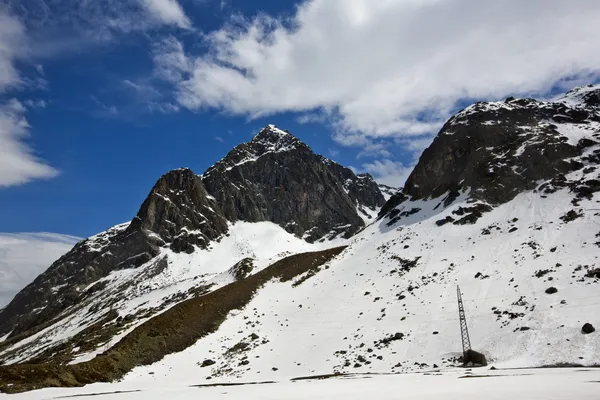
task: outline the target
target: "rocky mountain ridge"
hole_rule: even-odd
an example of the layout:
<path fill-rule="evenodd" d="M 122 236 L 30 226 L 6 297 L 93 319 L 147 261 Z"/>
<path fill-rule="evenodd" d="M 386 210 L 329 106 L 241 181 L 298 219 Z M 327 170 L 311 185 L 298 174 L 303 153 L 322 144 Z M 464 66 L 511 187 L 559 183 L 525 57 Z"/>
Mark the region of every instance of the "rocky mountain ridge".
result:
<path fill-rule="evenodd" d="M 309 243 L 349 237 L 364 227 L 366 222 L 373 219 L 385 200 L 375 181 L 367 174 L 357 176 L 350 170 L 313 152 L 308 146 L 291 134 L 270 125 L 263 129 L 249 142 L 238 145 L 202 175 L 197 175 L 187 168 L 174 170 L 159 178 L 131 223 L 118 226 L 79 243 L 28 286 L 0 313 L 0 335 L 16 341 L 56 324 L 85 304 L 98 302 L 101 295 L 103 307 L 115 307 L 109 295 L 144 285 L 143 280 L 168 273 L 169 259 L 175 259 L 178 253 L 192 254 L 196 251 L 205 250 L 229 235 L 230 227 L 238 221 L 254 222 L 269 221 L 279 225 L 290 233 Z M 109 290 L 106 278 L 115 271 L 137 269 L 142 266 L 144 273 Z M 95 318 L 99 320 L 102 316 L 96 309 Z M 165 248 L 175 254 L 165 255 Z M 207 284 L 198 282 L 197 287 Z"/>

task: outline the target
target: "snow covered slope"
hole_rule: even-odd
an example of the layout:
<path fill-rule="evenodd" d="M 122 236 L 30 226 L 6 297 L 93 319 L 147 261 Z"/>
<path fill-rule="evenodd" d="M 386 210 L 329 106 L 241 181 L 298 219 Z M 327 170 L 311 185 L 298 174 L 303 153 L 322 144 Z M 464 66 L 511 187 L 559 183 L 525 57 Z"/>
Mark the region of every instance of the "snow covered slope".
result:
<path fill-rule="evenodd" d="M 231 314 L 219 330 L 181 353 L 169 355 L 162 362 L 136 369 L 124 378 L 131 381 L 174 379 L 197 382 L 202 378 L 261 380 L 338 372 L 378 372 L 401 371 L 452 365 L 461 352 L 461 345 L 456 302 L 456 285 L 462 288 L 473 347 L 485 353 L 492 364 L 502 367 L 518 367 L 568 363 L 591 365 L 600 363 L 600 341 L 597 334 L 583 335 L 580 328 L 587 321 L 600 326 L 599 278 L 587 275 L 598 264 L 600 223 L 600 211 L 588 210 L 597 207 L 598 197 L 582 204 L 583 216 L 567 223 L 561 219 L 572 207 L 570 195 L 564 190 L 545 198 L 539 193 L 525 193 L 486 214 L 473 225 L 436 225 L 436 221 L 444 218 L 465 204 L 459 201 L 447 209 L 434 210 L 440 199 L 417 203 L 423 210 L 388 228 L 386 219 L 371 226 L 354 238 L 349 248 L 325 269 L 296 287 L 291 284 L 273 283 L 264 288 L 243 310 Z M 202 367 L 206 359 L 217 361 L 214 365 Z M 550 286 L 557 288 L 556 294 L 545 293 Z"/>
<path fill-rule="evenodd" d="M 229 283 L 233 277 L 226 272 L 233 267 L 237 279 L 272 262 L 271 257 L 335 246 L 374 220 L 385 199 L 378 186 L 369 174 L 355 175 L 351 170 L 313 153 L 309 147 L 291 134 L 270 125 L 260 131 L 250 142 L 240 144 L 201 176 L 185 168 L 170 171 L 159 178 L 132 221 L 116 226 L 80 242 L 28 285 L 0 313 L 0 337 L 5 339 L 0 345 L 0 364 L 49 361 L 67 363 L 85 360 L 107 349 L 138 325 L 178 303 Z"/>
<path fill-rule="evenodd" d="M 244 277 L 251 272 L 256 272 L 284 256 L 334 246 L 337 242 L 325 242 L 310 244 L 292 235 L 273 223 L 267 222 L 251 223 L 240 222 L 231 225 L 227 236 L 205 249 L 199 249 L 191 254 L 174 252 L 167 248 L 161 249 L 161 255 L 135 269 L 123 269 L 114 271 L 106 277 L 81 290 L 92 293 L 84 301 L 58 318 L 60 323 L 53 324 L 37 333 L 0 350 L 0 357 L 6 365 L 38 358 L 67 361 L 74 357 L 74 363 L 88 360 L 111 347 L 126 334 L 152 316 L 160 314 L 178 302 L 208 292 Z M 242 276 L 234 276 L 229 269 L 242 259 L 249 259 L 251 268 Z M 105 233 L 88 239 L 90 246 L 100 251 L 107 238 Z M 129 224 L 123 224 L 107 231 L 113 235 L 126 228 Z"/>

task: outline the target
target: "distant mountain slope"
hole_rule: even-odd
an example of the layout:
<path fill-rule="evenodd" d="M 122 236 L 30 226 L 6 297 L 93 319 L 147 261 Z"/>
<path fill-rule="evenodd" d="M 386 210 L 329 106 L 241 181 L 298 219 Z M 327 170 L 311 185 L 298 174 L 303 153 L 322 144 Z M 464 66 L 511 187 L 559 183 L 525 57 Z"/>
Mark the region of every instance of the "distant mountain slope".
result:
<path fill-rule="evenodd" d="M 71 249 L 80 238 L 66 235 L 47 233 L 0 233 L 0 309 L 7 305 L 18 292 L 49 266 L 56 259 Z"/>

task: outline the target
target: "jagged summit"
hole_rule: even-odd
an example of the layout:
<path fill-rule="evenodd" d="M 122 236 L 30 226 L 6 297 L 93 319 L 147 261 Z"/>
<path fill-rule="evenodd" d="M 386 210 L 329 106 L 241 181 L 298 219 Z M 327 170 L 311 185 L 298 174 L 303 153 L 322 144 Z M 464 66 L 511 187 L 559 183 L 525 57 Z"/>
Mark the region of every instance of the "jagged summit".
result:
<path fill-rule="evenodd" d="M 210 194 L 215 197 L 227 219 L 231 221 L 258 221 L 267 220 L 277 223 L 288 231 L 310 242 L 327 237 L 348 237 L 364 227 L 365 221 L 373 218 L 373 212 L 384 204 L 385 200 L 377 184 L 372 180 L 358 178 L 352 171 L 315 153 L 305 144 L 293 135 L 272 125 L 267 125 L 249 142 L 238 145 L 202 175 L 203 182 Z"/>
<path fill-rule="evenodd" d="M 173 250 L 179 251 L 194 252 L 194 246 L 206 247 L 210 241 L 216 239 L 227 231 L 227 221 L 218 211 L 218 204 L 207 192 L 200 177 L 187 168 L 183 168 L 170 171 L 160 177 L 141 207 L 138 213 L 130 225 L 129 230 L 141 229 L 158 236 L 164 243 L 168 243 Z"/>
<path fill-rule="evenodd" d="M 282 130 L 273 125 L 267 125 L 254 136 L 251 141 L 240 144 L 236 146 L 223 158 L 208 169 L 202 176 L 208 176 L 215 171 L 228 171 L 243 164 L 256 161 L 267 154 L 286 152 L 297 150 L 311 151 L 309 147 L 296 137 L 290 133 Z"/>
<path fill-rule="evenodd" d="M 250 143 L 257 147 L 258 150 L 263 153 L 274 151 L 288 151 L 300 147 L 309 147 L 296 137 L 287 131 L 282 130 L 271 124 L 261 130 L 258 134 L 254 136 Z"/>

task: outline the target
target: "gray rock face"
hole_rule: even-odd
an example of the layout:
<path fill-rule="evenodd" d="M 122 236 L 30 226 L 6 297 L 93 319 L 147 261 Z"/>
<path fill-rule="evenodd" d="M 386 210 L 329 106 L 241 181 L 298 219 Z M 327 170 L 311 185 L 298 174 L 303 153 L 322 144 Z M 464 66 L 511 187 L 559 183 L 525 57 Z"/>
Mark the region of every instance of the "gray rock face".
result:
<path fill-rule="evenodd" d="M 450 119 L 443 127 L 431 145 L 424 151 L 417 165 L 409 177 L 404 188 L 404 193 L 416 199 L 438 197 L 449 191 L 471 189 L 472 197 L 493 204 L 499 204 L 510 200 L 522 191 L 534 189 L 539 180 L 545 180 L 581 168 L 580 164 L 572 162 L 571 158 L 581 155 L 586 143 L 571 143 L 561 132 L 575 125 L 587 125 L 592 129 L 600 121 L 598 101 L 600 97 L 600 89 L 576 88 L 557 102 L 545 102 L 532 99 L 508 99 L 504 102 L 478 103 L 465 109 Z"/>
<path fill-rule="evenodd" d="M 521 192 L 535 189 L 549 194 L 561 188 L 569 188 L 576 196 L 573 204 L 577 204 L 577 198 L 588 198 L 600 189 L 600 182 L 584 178 L 576 182 L 565 180 L 565 174 L 580 169 L 585 175 L 596 168 L 592 165 L 600 164 L 600 155 L 595 148 L 600 140 L 600 86 L 587 86 L 574 89 L 555 102 L 508 98 L 504 102 L 477 103 L 459 112 L 444 125 L 431 145 L 424 151 L 401 192 L 394 194 L 382 208 L 378 218 L 389 217 L 391 225 L 410 208 L 410 201 L 431 198 L 442 198 L 439 207 L 448 207 L 460 194 L 468 191 L 470 200 L 479 211 L 468 215 L 457 221 L 450 217 L 445 220 L 437 221 L 438 225 L 472 223 L 484 212 L 494 206 L 511 200 Z"/>
<path fill-rule="evenodd" d="M 180 169 L 168 172 L 159 179 L 142 205 L 137 215 L 133 220 L 128 230 L 133 231 L 141 230 L 155 233 L 176 252 L 184 251 L 190 253 L 194 251 L 194 245 L 204 248 L 212 240 L 216 239 L 228 230 L 226 219 L 220 213 L 219 207 L 214 198 L 208 196 L 201 179 L 189 169 Z"/>
<path fill-rule="evenodd" d="M 581 149 L 567 141 L 557 130 L 556 119 L 560 119 L 562 123 L 574 123 L 597 118 L 595 113 L 572 109 L 561 103 L 547 103 L 529 99 L 521 99 L 500 103 L 479 103 L 461 112 L 446 123 L 430 147 L 426 149 L 406 183 L 404 192 L 414 198 L 438 197 L 449 191 L 470 188 L 475 198 L 494 204 L 499 204 L 510 200 L 522 191 L 534 189 L 538 180 L 551 178 L 557 174 L 570 172 L 579 166 L 569 163 L 570 158 L 581 155 Z"/>
<path fill-rule="evenodd" d="M 302 237 L 311 242 L 327 236 L 340 234 L 347 238 L 365 226 L 363 220 L 356 211 L 366 208 L 374 210 L 384 204 L 385 200 L 376 183 L 367 175 L 357 176 L 350 170 L 332 161 L 313 153 L 309 147 L 290 134 L 269 125 L 249 142 L 235 147 L 227 156 L 205 172 L 201 178 L 209 193 L 216 198 L 225 217 L 231 221 L 243 220 L 252 222 L 261 221 L 271 221 L 283 227 L 289 232 Z"/>
<path fill-rule="evenodd" d="M 349 237 L 365 225 L 364 218 L 372 211 L 383 205 L 385 201 L 378 186 L 369 175 L 355 175 L 352 171 L 313 153 L 309 147 L 292 135 L 269 125 L 250 142 L 239 145 L 201 177 L 186 169 L 173 170 L 162 176 L 156 183 L 131 223 L 115 227 L 79 243 L 68 253 L 55 262 L 32 283 L 22 290 L 8 306 L 0 312 L 0 337 L 11 332 L 11 337 L 24 333 L 30 334 L 52 322 L 62 313 L 76 305 L 102 288 L 100 283 L 93 284 L 116 270 L 138 267 L 152 260 L 158 269 L 167 268 L 166 254 L 159 257 L 160 249 L 167 247 L 176 252 L 193 252 L 197 247 L 204 248 L 212 241 L 217 240 L 228 231 L 228 221 L 271 221 L 280 225 L 288 231 L 311 241 L 338 235 Z M 242 269 L 235 274 L 241 278 L 252 269 Z"/>

